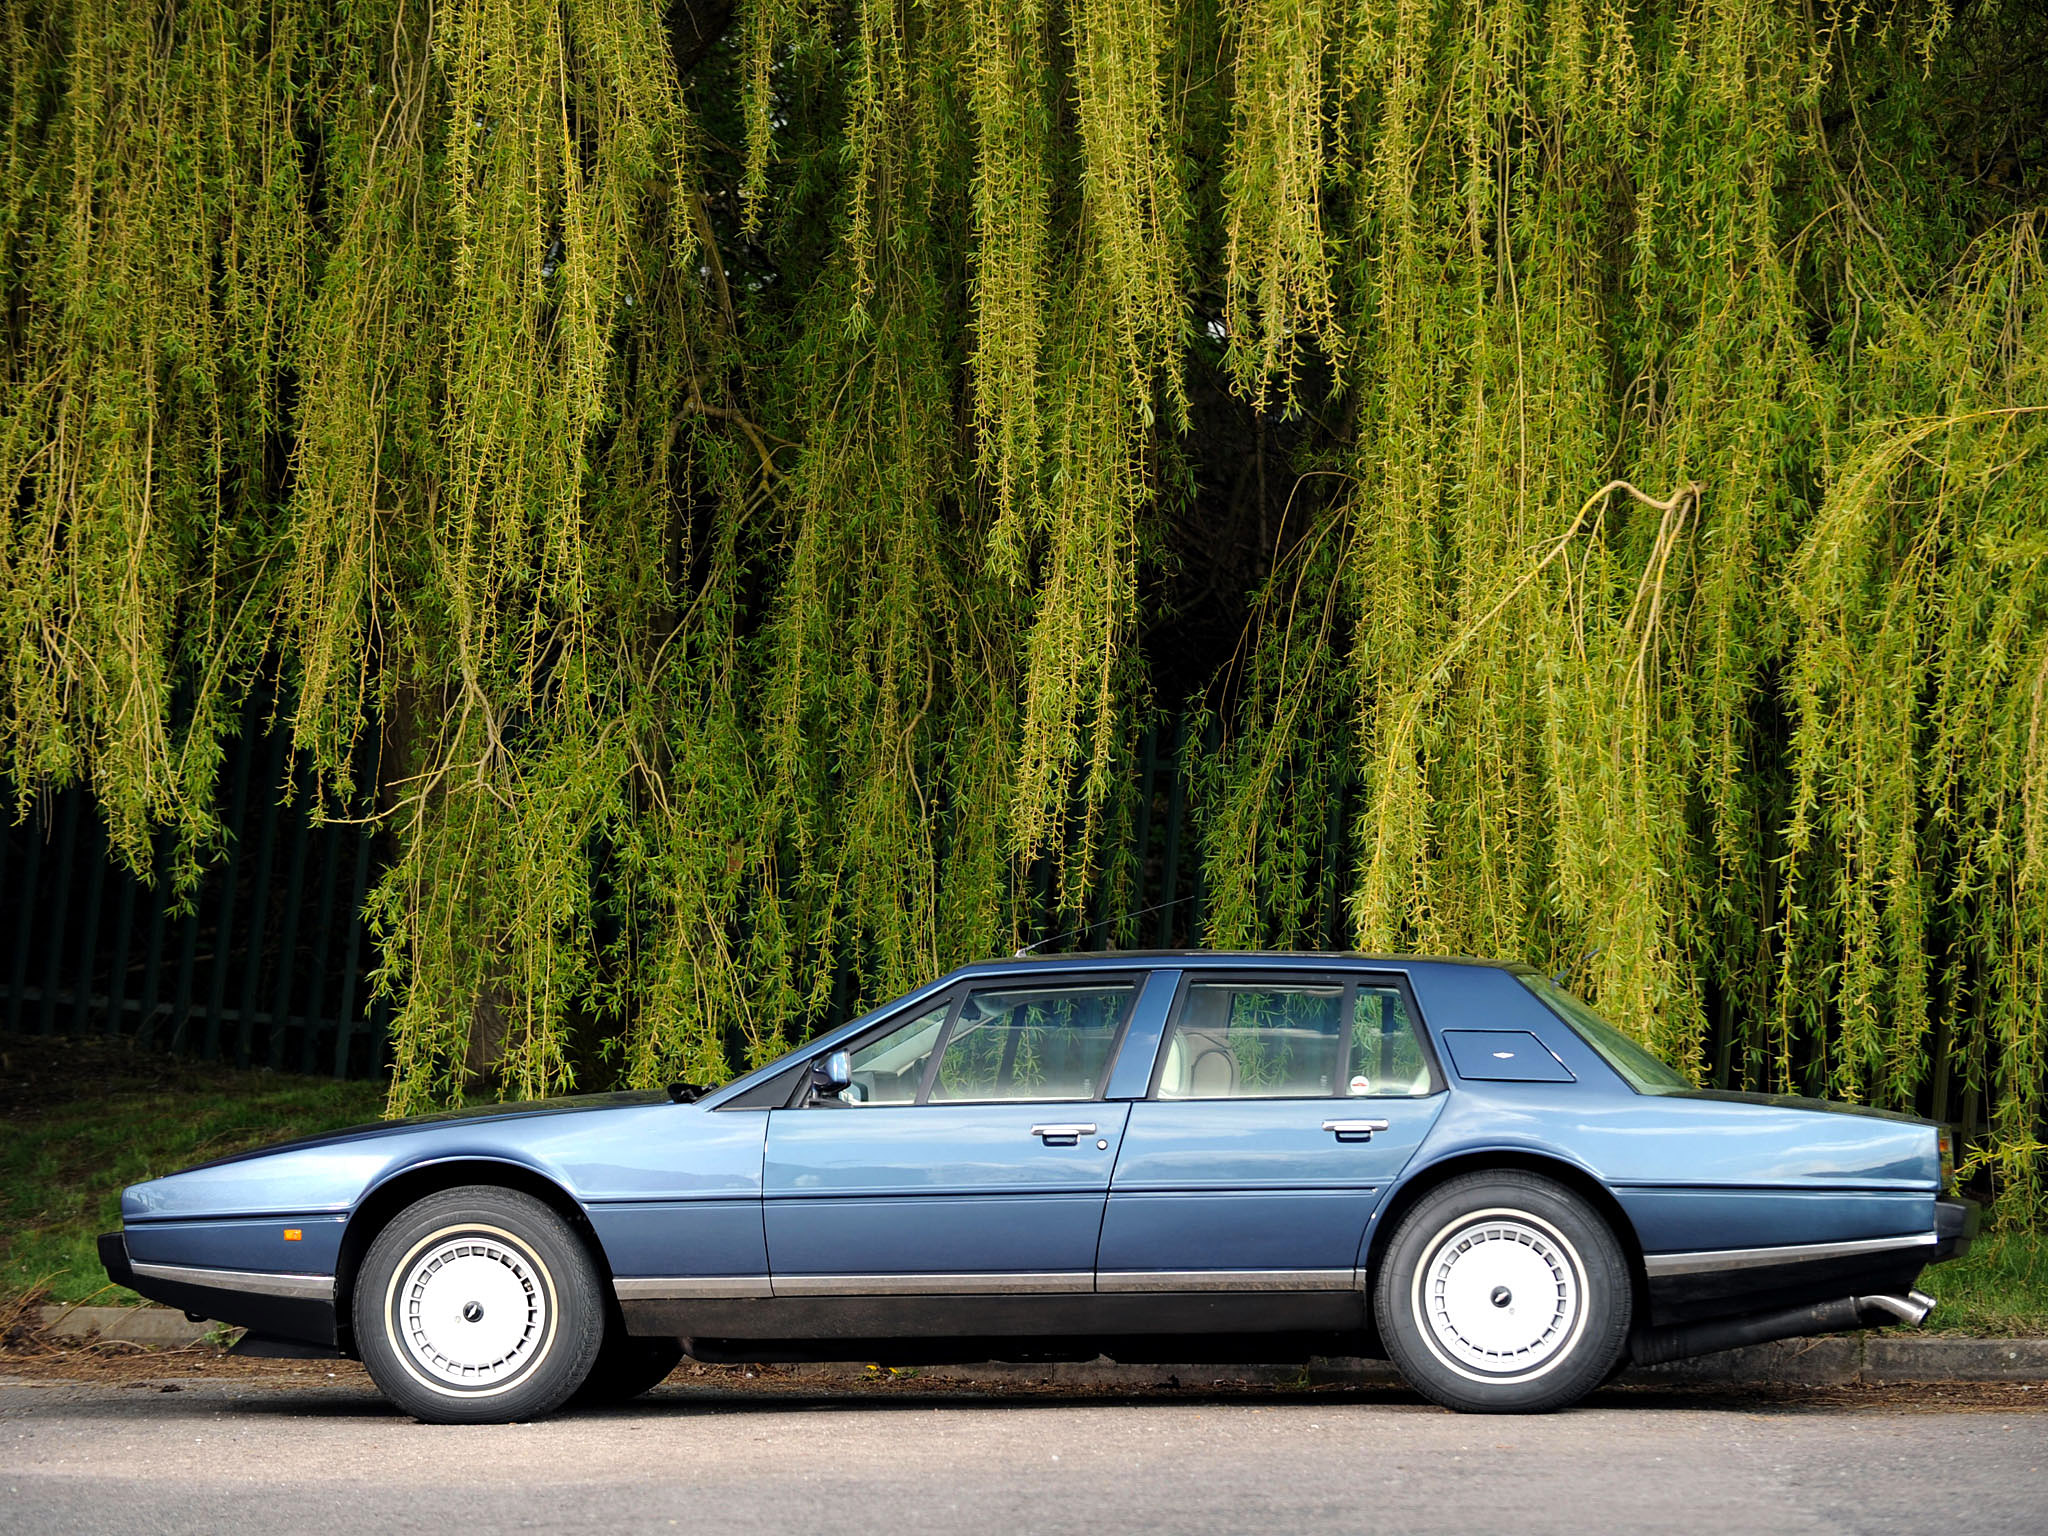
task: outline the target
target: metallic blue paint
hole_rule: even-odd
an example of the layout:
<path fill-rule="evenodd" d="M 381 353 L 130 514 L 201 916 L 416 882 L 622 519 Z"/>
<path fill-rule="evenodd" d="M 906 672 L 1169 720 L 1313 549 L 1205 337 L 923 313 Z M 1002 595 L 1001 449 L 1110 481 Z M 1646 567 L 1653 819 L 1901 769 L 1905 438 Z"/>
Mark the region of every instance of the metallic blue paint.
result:
<path fill-rule="evenodd" d="M 1098 1264 L 1101 1271 L 1352 1268 L 1367 1221 L 1437 1119 L 1448 1094 L 1422 1098 L 1337 1098 L 1146 1102 L 1134 1105 L 1109 1196 Z M 1385 1119 L 1389 1128 L 1364 1140 L 1342 1140 L 1322 1126 L 1332 1118 Z"/>
<path fill-rule="evenodd" d="M 772 1274 L 925 1273 L 939 1271 L 1087 1271 L 1092 1268 L 1107 1193 L 1129 1105 L 1099 1101 L 775 1110 L 770 1113 L 763 1184 L 770 1267 Z M 1087 1124 L 1096 1127 L 1065 1145 L 1051 1145 L 1032 1128 L 1050 1124 Z"/>
<path fill-rule="evenodd" d="M 220 1162 L 129 1188 L 122 1200 L 128 1254 L 144 1262 L 269 1272 L 334 1273 L 347 1224 L 389 1182 L 468 1164 L 467 1182 L 500 1167 L 550 1182 L 585 1212 L 614 1277 L 651 1277 L 1045 1272 L 1328 1271 L 1363 1261 L 1360 1243 L 1395 1199 L 1448 1169 L 1516 1158 L 1546 1159 L 1611 1192 L 1647 1254 L 1879 1238 L 1932 1230 L 1940 1179 L 1935 1127 L 1906 1117 L 1788 1099 L 1705 1092 L 1637 1093 L 1505 966 L 1391 957 L 1172 953 L 1036 957 L 971 965 L 822 1036 L 798 1056 L 829 1051 L 961 981 L 1130 972 L 1146 978 L 1102 1098 L 1088 1102 L 843 1108 L 726 1108 L 800 1058 L 787 1058 L 690 1105 L 643 1093 L 515 1106 L 362 1128 Z M 1433 1051 L 1458 1070 L 1428 1098 L 1154 1102 L 1146 1097 L 1175 989 L 1184 974 L 1212 968 L 1405 976 Z M 1471 1076 L 1498 1061 L 1485 1034 L 1528 1040 L 1569 1079 L 1500 1082 Z M 1030 1127 L 1069 1120 L 1098 1127 L 1071 1146 L 1048 1146 Z M 1323 1119 L 1387 1119 L 1369 1142 L 1336 1141 Z"/>
<path fill-rule="evenodd" d="M 346 1218 L 338 1215 L 298 1216 L 283 1218 L 163 1222 L 132 1225 L 127 1229 L 129 1257 L 135 1262 L 211 1268 L 331 1275 L 335 1272 Z M 288 1241 L 284 1235 L 289 1230 L 301 1233 L 299 1241 Z"/>

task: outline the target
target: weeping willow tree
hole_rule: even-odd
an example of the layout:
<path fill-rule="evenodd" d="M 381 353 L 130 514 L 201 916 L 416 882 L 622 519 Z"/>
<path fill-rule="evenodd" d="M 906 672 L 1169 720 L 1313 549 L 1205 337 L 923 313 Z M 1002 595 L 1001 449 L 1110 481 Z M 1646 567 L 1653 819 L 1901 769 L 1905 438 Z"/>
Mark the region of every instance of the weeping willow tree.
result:
<path fill-rule="evenodd" d="M 854 1006 L 1053 924 L 1117 910 L 1132 883 L 1133 743 L 1162 707 L 1206 720 L 1196 797 L 1208 942 L 1477 951 L 1567 967 L 1604 1009 L 1703 1081 L 1919 1107 L 1962 1119 L 2013 1213 L 2039 1205 L 2048 1030 L 2048 20 L 2021 4 L 1334 0 L 676 0 L 225 0 L 135 7 L 0 0 L 6 348 L 0 390 L 6 685 L 0 751 L 20 804 L 86 782 L 130 864 L 188 887 L 220 849 L 217 768 L 259 690 L 333 816 L 374 817 L 389 853 L 369 906 L 394 1013 L 392 1110 L 595 1082 L 723 1078 Z"/>

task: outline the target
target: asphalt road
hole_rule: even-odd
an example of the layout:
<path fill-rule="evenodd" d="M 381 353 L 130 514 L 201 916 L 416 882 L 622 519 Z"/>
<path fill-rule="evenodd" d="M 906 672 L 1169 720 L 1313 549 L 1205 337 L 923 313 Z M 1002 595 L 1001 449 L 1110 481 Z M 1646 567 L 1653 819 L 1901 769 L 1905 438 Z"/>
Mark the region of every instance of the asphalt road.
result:
<path fill-rule="evenodd" d="M 24 1383 L 0 1385 L 0 1532 L 393 1532 L 564 1531 L 1131 1532 L 1585 1533 L 1594 1531 L 2015 1533 L 2048 1531 L 2048 1413 L 1991 1409 L 1745 1405 L 1741 1400 L 1607 1395 L 1584 1409 L 1544 1418 L 1486 1419 L 1449 1415 L 1393 1391 L 1124 1401 L 1073 1393 L 991 1399 L 915 1392 L 874 1395 L 704 1393 L 670 1386 L 630 1407 L 521 1426 L 430 1428 L 400 1417 L 360 1387 L 194 1381 L 179 1387 Z"/>

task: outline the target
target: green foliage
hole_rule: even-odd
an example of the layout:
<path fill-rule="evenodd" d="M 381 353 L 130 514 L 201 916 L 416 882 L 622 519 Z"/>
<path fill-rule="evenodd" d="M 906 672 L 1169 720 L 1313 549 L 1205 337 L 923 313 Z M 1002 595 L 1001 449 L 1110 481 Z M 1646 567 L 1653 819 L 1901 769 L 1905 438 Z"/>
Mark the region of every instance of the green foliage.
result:
<path fill-rule="evenodd" d="M 1997 1104 L 1978 1152 L 2017 1217 L 2040 1209 L 2040 893 L 2027 843 L 2041 593 L 2031 555 L 2043 504 L 2040 205 L 1973 192 L 1930 129 L 1995 48 L 2001 12 L 1973 11 L 1966 49 L 1922 18 L 1756 6 L 1651 9 L 1558 5 L 1400 8 L 1356 34 L 1349 74 L 1325 95 L 1360 151 L 1343 267 L 1357 430 L 1329 459 L 1344 486 L 1267 590 L 1227 759 L 1211 771 L 1210 934 L 1219 942 L 1296 942 L 1316 935 L 1322 894 L 1344 871 L 1322 848 L 1313 810 L 1351 766 L 1363 777 L 1350 937 L 1366 946 L 1519 954 L 1577 974 L 1605 1009 L 1697 1077 L 1954 1113 L 1963 1078 Z"/>
<path fill-rule="evenodd" d="M 1998 1337 L 2038 1337 L 2048 1333 L 2048 1238 L 2036 1232 L 2005 1230 L 1980 1236 L 1967 1255 L 1925 1271 L 1922 1282 L 1941 1302 L 1928 1325 L 1939 1331 Z"/>
<path fill-rule="evenodd" d="M 1401 945 L 1566 962 L 1615 1018 L 1698 1077 L 1959 1113 L 2015 1214 L 2041 1200 L 2048 932 L 2048 557 L 2042 169 L 2048 29 L 2032 6 L 1612 0 L 968 0 L 591 6 L 583 0 L 216 0 L 168 9 L 0 0 L 4 702 L 0 758 L 24 797 L 86 779 L 133 864 L 165 845 L 186 881 L 218 847 L 214 775 L 250 688 L 273 677 L 328 814 L 374 814 L 390 849 L 371 907 L 396 1020 L 393 1109 L 612 1078 L 720 1077 L 800 1038 L 826 1015 L 1016 939 L 1042 877 L 1059 912 L 1112 912 L 1130 883 L 1131 750 L 1178 622 L 1157 578 L 1205 561 L 1252 604 L 1239 657 L 1196 704 L 1217 740 L 1197 784 L 1208 938 L 1220 943 Z M 1177 516 L 1242 475 L 1201 427 L 1226 408 L 1288 424 L 1256 570 L 1172 545 Z"/>

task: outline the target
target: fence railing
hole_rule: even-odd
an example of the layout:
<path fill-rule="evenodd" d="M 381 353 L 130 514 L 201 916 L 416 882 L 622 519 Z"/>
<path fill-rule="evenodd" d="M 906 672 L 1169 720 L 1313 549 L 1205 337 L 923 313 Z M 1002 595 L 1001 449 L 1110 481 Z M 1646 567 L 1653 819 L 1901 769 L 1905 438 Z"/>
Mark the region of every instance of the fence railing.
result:
<path fill-rule="evenodd" d="M 251 732 L 229 745 L 223 769 L 226 853 L 182 903 L 165 880 L 139 881 L 109 852 L 103 823 L 85 790 L 75 788 L 48 798 L 18 822 L 11 802 L 0 802 L 0 933 L 14 940 L 0 982 L 0 1024 L 13 1033 L 119 1036 L 202 1059 L 353 1077 L 372 1075 L 384 1066 L 384 1005 L 370 996 L 364 979 L 372 958 L 361 915 L 375 852 L 372 829 L 351 824 L 312 825 L 306 787 L 282 804 L 288 762 L 283 734 Z"/>

